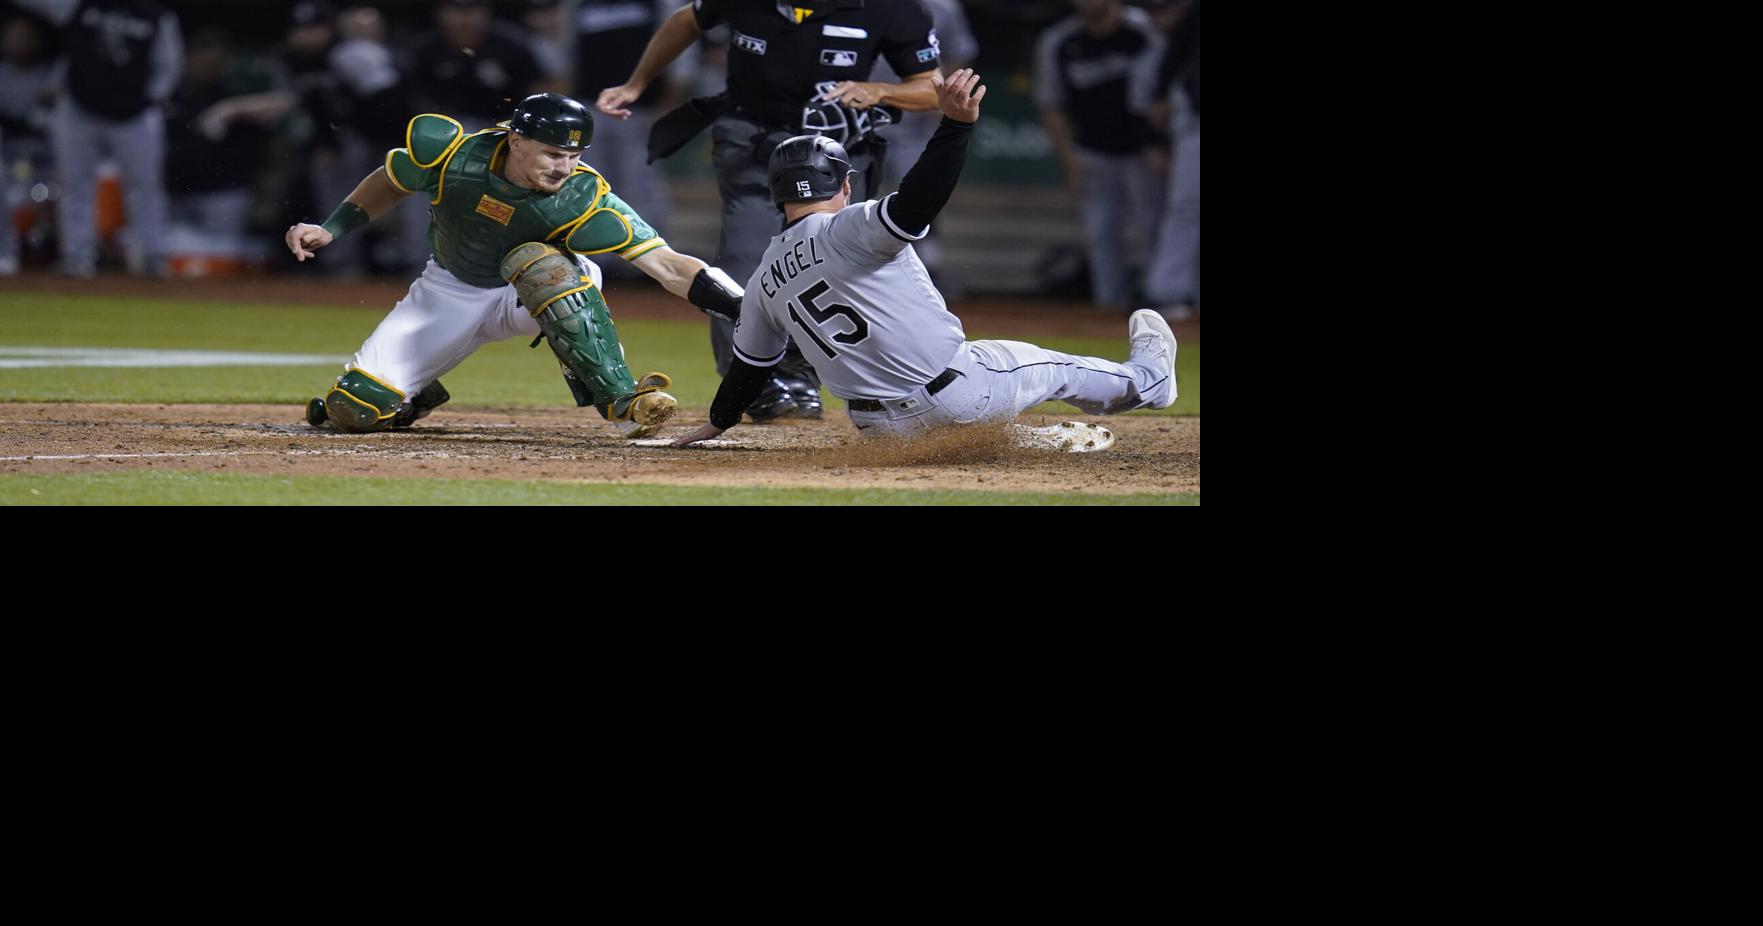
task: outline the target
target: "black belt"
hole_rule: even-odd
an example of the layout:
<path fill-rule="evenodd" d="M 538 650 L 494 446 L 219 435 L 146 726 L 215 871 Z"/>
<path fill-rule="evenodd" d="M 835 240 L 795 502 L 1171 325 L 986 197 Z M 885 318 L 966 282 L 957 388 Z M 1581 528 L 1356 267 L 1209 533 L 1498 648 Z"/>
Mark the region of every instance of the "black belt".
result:
<path fill-rule="evenodd" d="M 926 385 L 926 391 L 931 395 L 937 394 L 962 374 L 952 368 L 946 370 Z M 848 409 L 856 411 L 873 412 L 881 412 L 887 410 L 882 402 L 876 400 L 860 399 L 846 399 Z"/>

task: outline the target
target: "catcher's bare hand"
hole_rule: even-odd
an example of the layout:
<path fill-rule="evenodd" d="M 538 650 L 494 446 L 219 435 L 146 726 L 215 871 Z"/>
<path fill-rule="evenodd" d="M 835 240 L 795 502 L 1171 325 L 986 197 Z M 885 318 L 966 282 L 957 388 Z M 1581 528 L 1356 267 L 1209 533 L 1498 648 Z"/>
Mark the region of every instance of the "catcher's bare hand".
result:
<path fill-rule="evenodd" d="M 705 424 L 692 432 L 672 442 L 671 447 L 682 448 L 703 441 L 715 438 L 724 433 L 724 429 L 716 427 L 712 424 Z"/>
<path fill-rule="evenodd" d="M 978 120 L 980 103 L 986 93 L 987 88 L 980 84 L 980 77 L 970 68 L 963 68 L 956 71 L 947 78 L 933 77 L 931 81 L 937 95 L 939 107 L 942 113 L 960 122 L 972 123 Z"/>
<path fill-rule="evenodd" d="M 641 96 L 646 87 L 628 84 L 604 89 L 597 98 L 596 107 L 603 113 L 627 120 L 632 113 L 628 106 Z"/>
<path fill-rule="evenodd" d="M 334 239 L 332 233 L 317 225 L 301 223 L 290 227 L 285 236 L 285 241 L 291 252 L 302 262 L 314 256 L 315 251 L 330 244 Z"/>
<path fill-rule="evenodd" d="M 851 81 L 844 81 L 832 87 L 819 97 L 820 100 L 830 100 L 855 110 L 864 110 L 880 103 L 883 94 L 875 83 Z"/>

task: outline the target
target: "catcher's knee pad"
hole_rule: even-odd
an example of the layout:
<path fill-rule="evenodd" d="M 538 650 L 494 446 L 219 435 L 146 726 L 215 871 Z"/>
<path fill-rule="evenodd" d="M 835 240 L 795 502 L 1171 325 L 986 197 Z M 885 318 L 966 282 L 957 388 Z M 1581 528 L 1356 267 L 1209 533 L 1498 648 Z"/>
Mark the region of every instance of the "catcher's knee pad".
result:
<path fill-rule="evenodd" d="M 348 432 L 364 432 L 380 430 L 392 427 L 396 418 L 406 407 L 405 395 L 397 390 L 358 370 L 348 370 L 325 396 L 324 404 L 328 421 L 340 430 Z"/>
<path fill-rule="evenodd" d="M 519 299 L 532 315 L 538 316 L 557 301 L 569 295 L 594 290 L 594 282 L 581 266 L 554 246 L 540 242 L 527 242 L 516 247 L 505 256 L 499 268 L 503 279 L 515 286 Z"/>

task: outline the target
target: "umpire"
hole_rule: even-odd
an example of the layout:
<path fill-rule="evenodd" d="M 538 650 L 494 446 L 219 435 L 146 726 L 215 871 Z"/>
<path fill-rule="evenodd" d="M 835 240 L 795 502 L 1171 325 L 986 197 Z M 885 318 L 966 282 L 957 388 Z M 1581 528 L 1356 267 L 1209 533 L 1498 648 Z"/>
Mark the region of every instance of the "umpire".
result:
<path fill-rule="evenodd" d="M 853 202 L 868 199 L 881 177 L 876 163 L 886 145 L 876 129 L 892 120 L 883 107 L 916 111 L 937 108 L 932 78 L 939 75 L 940 49 L 929 12 L 916 0 L 697 0 L 665 19 L 625 84 L 602 91 L 596 104 L 601 112 L 623 119 L 655 78 L 704 31 L 726 22 L 731 31 L 726 92 L 719 97 L 695 99 L 659 120 L 648 141 L 651 159 L 672 154 L 707 125 L 712 131 L 714 164 L 723 207 L 718 264 L 744 286 L 784 221 L 767 185 L 767 163 L 772 150 L 791 136 L 820 133 L 842 143 L 852 157 Z M 819 417 L 822 411 L 813 371 L 793 345 L 776 374 L 747 412 L 758 420 L 788 415 Z M 718 375 L 726 375 L 732 360 L 733 324 L 713 317 L 711 339 Z M 901 83 L 867 82 L 877 56 L 883 56 L 901 78 Z"/>

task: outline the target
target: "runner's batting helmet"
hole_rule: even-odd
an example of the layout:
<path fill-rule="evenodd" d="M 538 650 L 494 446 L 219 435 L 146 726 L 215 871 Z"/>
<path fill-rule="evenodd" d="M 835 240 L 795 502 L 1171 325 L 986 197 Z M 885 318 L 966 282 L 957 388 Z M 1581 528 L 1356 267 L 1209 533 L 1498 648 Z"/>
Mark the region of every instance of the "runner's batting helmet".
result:
<path fill-rule="evenodd" d="M 773 201 L 779 203 L 827 200 L 839 193 L 849 172 L 853 171 L 847 151 L 840 143 L 824 137 L 804 135 L 791 138 L 778 145 L 769 158 L 768 179 Z"/>

